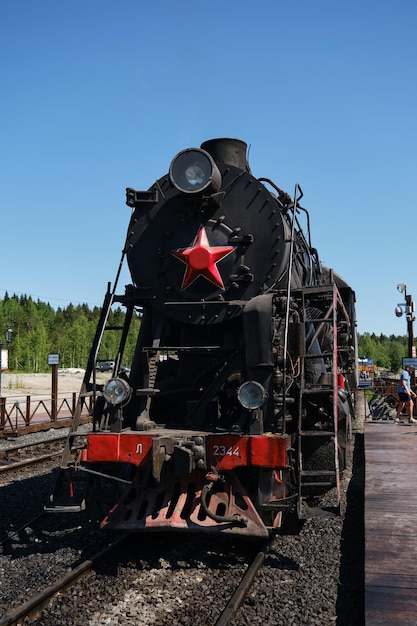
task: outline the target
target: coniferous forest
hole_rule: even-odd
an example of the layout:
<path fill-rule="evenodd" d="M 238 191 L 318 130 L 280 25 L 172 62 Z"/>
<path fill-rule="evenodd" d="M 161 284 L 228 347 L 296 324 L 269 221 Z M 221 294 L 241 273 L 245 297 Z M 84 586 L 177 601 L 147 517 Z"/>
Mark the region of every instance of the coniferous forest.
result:
<path fill-rule="evenodd" d="M 54 309 L 50 304 L 38 300 L 34 301 L 30 296 L 10 296 L 6 293 L 4 299 L 0 301 L 0 339 L 5 349 L 6 345 L 5 331 L 9 328 L 13 331 L 11 343 L 8 347 L 8 368 L 10 372 L 34 373 L 49 372 L 48 354 L 59 354 L 59 368 L 85 368 L 90 352 L 100 314 L 100 307 L 95 307 L 91 310 L 86 304 L 74 306 L 70 303 L 67 307 Z M 98 359 L 114 360 L 117 352 L 120 336 L 118 332 L 105 332 Z M 130 361 L 134 348 L 140 325 L 140 316 L 133 319 L 125 351 L 125 358 Z M 121 326 L 124 319 L 124 309 L 113 307 L 108 322 L 108 326 Z"/>
<path fill-rule="evenodd" d="M 13 331 L 12 340 L 9 346 L 8 367 L 11 372 L 21 372 L 34 373 L 51 371 L 48 362 L 48 354 L 60 354 L 59 368 L 85 368 L 90 351 L 100 313 L 100 307 L 89 308 L 86 304 L 54 309 L 50 304 L 39 300 L 35 301 L 29 296 L 8 296 L 7 291 L 0 303 L 0 340 L 6 348 L 5 330 L 9 328 Z M 382 335 L 377 336 L 373 333 L 365 333 L 358 336 L 358 354 L 372 359 L 374 364 L 384 369 L 397 373 L 401 367 L 402 357 L 407 356 L 407 336 Z M 98 359 L 113 360 L 117 352 L 119 337 L 118 333 L 105 333 Z M 133 353 L 140 324 L 139 314 L 133 321 L 125 352 L 125 361 L 129 363 Z M 111 312 L 108 325 L 121 326 L 124 318 L 124 310 L 119 307 L 114 307 Z"/>

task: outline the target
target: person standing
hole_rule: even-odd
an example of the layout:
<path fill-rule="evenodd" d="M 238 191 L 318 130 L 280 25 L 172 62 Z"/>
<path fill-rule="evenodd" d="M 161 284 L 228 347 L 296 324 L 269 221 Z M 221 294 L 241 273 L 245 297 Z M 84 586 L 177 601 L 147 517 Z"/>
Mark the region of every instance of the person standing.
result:
<path fill-rule="evenodd" d="M 398 386 L 397 391 L 399 398 L 399 403 L 397 409 L 397 413 L 395 421 L 396 423 L 400 423 L 400 417 L 402 409 L 406 404 L 408 407 L 409 423 L 416 423 L 417 420 L 413 418 L 413 410 L 414 406 L 412 398 L 416 398 L 416 394 L 412 391 L 411 386 L 411 379 L 410 375 L 413 369 L 410 365 L 407 365 L 401 375 Z"/>

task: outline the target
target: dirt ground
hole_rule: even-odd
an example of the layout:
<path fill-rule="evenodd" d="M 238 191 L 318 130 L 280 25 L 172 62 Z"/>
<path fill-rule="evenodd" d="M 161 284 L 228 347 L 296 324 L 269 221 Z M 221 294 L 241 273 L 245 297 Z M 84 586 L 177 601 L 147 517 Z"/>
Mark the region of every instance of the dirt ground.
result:
<path fill-rule="evenodd" d="M 2 372 L 1 379 L 1 395 L 5 397 L 21 395 L 50 395 L 52 391 L 52 374 L 42 373 L 38 374 L 14 373 Z M 72 369 L 70 370 L 58 370 L 58 394 L 72 392 L 79 392 L 84 374 L 84 370 Z"/>

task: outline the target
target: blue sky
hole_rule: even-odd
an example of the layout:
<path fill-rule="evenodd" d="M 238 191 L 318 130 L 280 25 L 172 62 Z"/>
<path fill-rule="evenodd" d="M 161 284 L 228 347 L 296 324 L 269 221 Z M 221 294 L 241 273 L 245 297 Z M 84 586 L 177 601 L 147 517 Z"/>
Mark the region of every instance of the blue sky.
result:
<path fill-rule="evenodd" d="M 80 303 L 101 306 L 107 284 L 115 278 L 130 214 L 125 202 L 125 187 L 145 189 L 166 172 L 175 153 L 214 137 L 238 137 L 250 145 L 249 160 L 253 175 L 270 178 L 292 195 L 297 182 L 304 191 L 303 204 L 310 212 L 312 241 L 323 263 L 341 273 L 357 292 L 358 332 L 406 335 L 406 318 L 395 318 L 394 308 L 402 299 L 395 286 L 402 281 L 417 301 L 415 249 L 417 238 L 416 116 L 417 10 L 416 0 L 284 1 L 213 0 L 209 3 L 160 0 L 145 3 L 138 0 L 2 0 L 0 8 L 1 127 L 0 156 L 0 295 L 25 294 L 57 306 Z M 120 292 L 130 278 L 124 269 Z"/>

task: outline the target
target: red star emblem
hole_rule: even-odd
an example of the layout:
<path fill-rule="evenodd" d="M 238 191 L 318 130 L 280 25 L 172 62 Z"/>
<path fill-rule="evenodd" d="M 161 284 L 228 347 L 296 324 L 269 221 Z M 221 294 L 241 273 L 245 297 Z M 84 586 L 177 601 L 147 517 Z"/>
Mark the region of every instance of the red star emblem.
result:
<path fill-rule="evenodd" d="M 224 246 L 210 247 L 205 229 L 201 227 L 197 235 L 192 247 L 172 251 L 171 254 L 187 265 L 184 275 L 181 288 L 183 291 L 187 288 L 201 275 L 220 288 L 224 289 L 224 284 L 216 264 L 222 259 L 231 253 L 236 248 L 233 246 Z"/>

